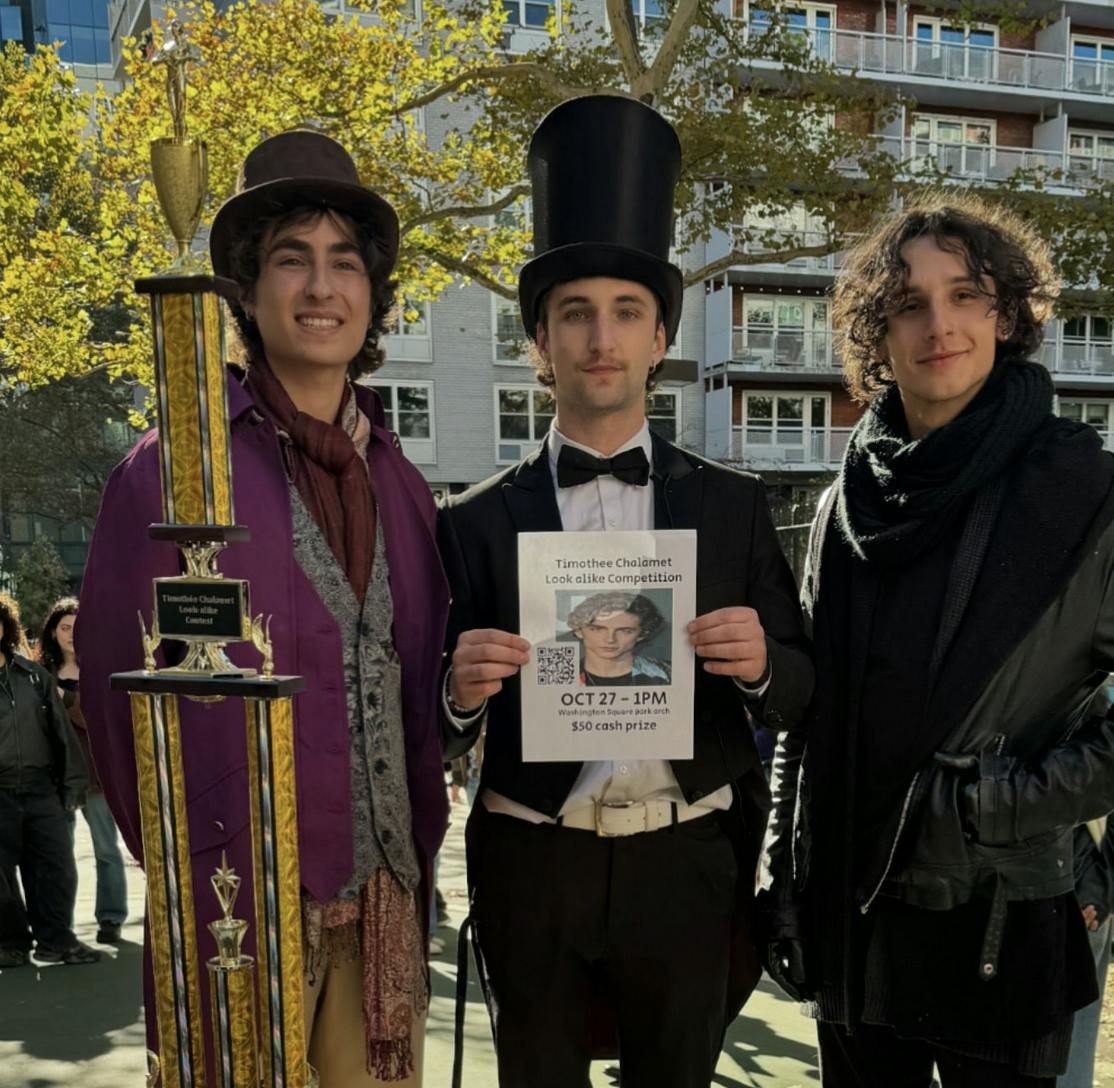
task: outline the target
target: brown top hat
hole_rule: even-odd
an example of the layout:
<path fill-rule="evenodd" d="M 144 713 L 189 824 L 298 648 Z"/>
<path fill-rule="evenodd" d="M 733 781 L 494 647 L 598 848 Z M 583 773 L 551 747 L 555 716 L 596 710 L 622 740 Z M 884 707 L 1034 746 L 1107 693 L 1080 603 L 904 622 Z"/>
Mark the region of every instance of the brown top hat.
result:
<path fill-rule="evenodd" d="M 388 271 L 395 265 L 399 242 L 399 220 L 389 202 L 362 184 L 351 156 L 336 140 L 312 130 L 294 130 L 266 139 L 247 154 L 237 181 L 236 192 L 219 208 L 211 227 L 209 243 L 213 269 L 218 276 L 230 275 L 230 253 L 234 239 L 255 219 L 303 205 L 332 209 L 344 213 L 367 228 L 375 241 Z"/>

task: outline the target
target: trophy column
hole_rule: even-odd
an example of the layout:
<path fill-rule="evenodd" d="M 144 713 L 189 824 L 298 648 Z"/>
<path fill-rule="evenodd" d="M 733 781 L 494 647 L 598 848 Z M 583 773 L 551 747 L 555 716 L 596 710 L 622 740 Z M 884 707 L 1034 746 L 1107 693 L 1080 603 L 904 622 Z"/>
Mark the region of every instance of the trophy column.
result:
<path fill-rule="evenodd" d="M 205 1067 L 203 1045 L 200 1030 L 201 1008 L 193 893 L 177 699 L 172 695 L 134 693 L 131 697 L 132 718 L 135 737 L 150 932 L 159 938 L 152 940 L 152 959 L 162 1081 L 167 1088 L 203 1088 Z"/>
<path fill-rule="evenodd" d="M 263 700 L 250 698 L 246 704 L 248 764 L 251 787 L 251 815 L 255 870 L 254 876 L 260 1013 L 264 1082 L 269 1085 L 301 1085 L 306 1077 L 305 1064 L 306 1046 L 303 1007 L 303 959 L 293 743 L 293 716 L 291 699 Z"/>

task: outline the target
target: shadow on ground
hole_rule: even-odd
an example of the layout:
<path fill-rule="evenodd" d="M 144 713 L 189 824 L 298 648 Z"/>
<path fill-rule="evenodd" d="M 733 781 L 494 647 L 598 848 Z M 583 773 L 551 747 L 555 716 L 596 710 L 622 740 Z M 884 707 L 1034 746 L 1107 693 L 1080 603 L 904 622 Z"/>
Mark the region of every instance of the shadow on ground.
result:
<path fill-rule="evenodd" d="M 89 1061 L 110 1052 L 115 1043 L 107 1036 L 142 1021 L 137 982 L 141 969 L 142 950 L 138 944 L 123 941 L 113 950 L 104 950 L 100 963 L 76 966 L 52 965 L 40 967 L 34 964 L 0 972 L 0 1041 L 21 1042 L 23 1052 L 32 1057 L 71 1062 Z M 45 1088 L 50 1082 L 39 1079 L 31 1082 L 30 1088 Z"/>

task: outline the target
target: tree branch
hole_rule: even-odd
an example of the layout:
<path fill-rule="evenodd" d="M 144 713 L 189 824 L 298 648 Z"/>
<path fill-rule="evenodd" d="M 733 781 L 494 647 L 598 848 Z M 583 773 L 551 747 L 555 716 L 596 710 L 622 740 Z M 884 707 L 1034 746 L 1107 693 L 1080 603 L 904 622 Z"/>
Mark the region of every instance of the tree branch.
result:
<path fill-rule="evenodd" d="M 671 19 L 663 37 L 653 62 L 649 69 L 638 82 L 637 90 L 632 86 L 636 97 L 643 101 L 656 99 L 671 77 L 681 51 L 699 11 L 700 0 L 678 0 Z"/>
<path fill-rule="evenodd" d="M 395 114 L 402 114 L 421 108 L 473 82 L 498 81 L 511 78 L 533 78 L 562 98 L 576 97 L 591 93 L 591 88 L 569 84 L 543 65 L 533 62 L 524 62 L 501 65 L 489 65 L 471 69 L 446 81 L 432 90 L 419 95 L 396 107 Z"/>
<path fill-rule="evenodd" d="M 416 216 L 401 226 L 401 234 L 403 235 L 420 226 L 427 225 L 448 218 L 476 218 L 487 215 L 494 215 L 504 210 L 521 197 L 527 195 L 530 191 L 529 185 L 521 184 L 511 188 L 501 199 L 485 205 L 467 205 L 449 206 L 433 210 Z"/>
<path fill-rule="evenodd" d="M 755 253 L 737 250 L 685 275 L 685 287 L 691 286 L 724 272 L 733 267 L 769 263 L 784 263 L 802 257 L 813 256 L 822 257 L 836 252 L 843 247 L 837 242 L 808 246 L 801 246 L 783 250 Z"/>
<path fill-rule="evenodd" d="M 517 291 L 499 282 L 480 269 L 471 265 L 467 262 L 450 256 L 434 249 L 422 249 L 422 253 L 431 260 L 449 271 L 469 278 L 498 296 L 511 301 L 517 301 Z"/>
<path fill-rule="evenodd" d="M 631 93 L 638 97 L 637 89 L 642 82 L 647 70 L 639 49 L 637 38 L 637 31 L 630 0 L 606 0 L 606 11 L 612 38 L 620 59 Z"/>

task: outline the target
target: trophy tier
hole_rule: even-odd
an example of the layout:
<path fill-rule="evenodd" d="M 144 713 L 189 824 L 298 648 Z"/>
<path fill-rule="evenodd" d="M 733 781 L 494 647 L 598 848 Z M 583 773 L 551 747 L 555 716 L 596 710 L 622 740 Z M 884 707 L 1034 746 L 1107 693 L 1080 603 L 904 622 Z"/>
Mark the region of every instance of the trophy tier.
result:
<path fill-rule="evenodd" d="M 141 294 L 152 295 L 213 293 L 229 302 L 238 302 L 240 298 L 240 288 L 233 280 L 207 273 L 189 274 L 173 271 L 165 274 L 146 277 L 136 280 L 134 284 L 136 291 Z"/>
<path fill-rule="evenodd" d="M 248 699 L 276 700 L 298 694 L 305 690 L 306 684 L 305 678 L 300 676 L 274 676 L 267 678 L 256 675 L 241 676 L 234 674 L 214 676 L 178 675 L 166 672 L 138 670 L 113 674 L 110 678 L 110 689 L 136 693 L 210 697 L 230 697 Z"/>
<path fill-rule="evenodd" d="M 148 532 L 150 537 L 155 540 L 171 541 L 180 544 L 226 544 L 244 542 L 250 540 L 250 529 L 243 525 L 155 523 L 149 526 Z"/>

